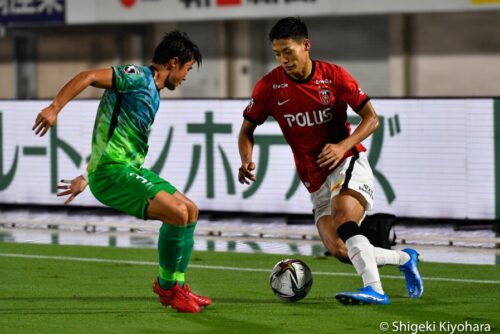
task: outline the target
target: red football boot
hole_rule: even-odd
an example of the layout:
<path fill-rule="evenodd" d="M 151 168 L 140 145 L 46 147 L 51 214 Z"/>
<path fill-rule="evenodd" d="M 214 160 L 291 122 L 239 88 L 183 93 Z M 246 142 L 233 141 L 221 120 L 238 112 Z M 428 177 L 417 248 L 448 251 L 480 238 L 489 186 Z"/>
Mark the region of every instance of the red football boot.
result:
<path fill-rule="evenodd" d="M 160 298 L 161 305 L 168 306 L 171 304 L 172 296 L 173 298 L 173 293 L 172 289 L 165 290 L 161 288 L 158 280 L 157 278 L 154 282 L 153 287 L 153 292 L 157 294 Z"/>
<path fill-rule="evenodd" d="M 212 300 L 209 297 L 205 296 L 198 295 L 191 291 L 186 283 L 185 282 L 183 289 L 187 294 L 190 299 L 196 302 L 199 306 L 204 307 L 209 305 L 212 304 Z"/>
<path fill-rule="evenodd" d="M 168 289 L 162 289 L 159 284 L 158 280 L 155 280 L 153 287 L 153 291 L 159 295 L 161 304 L 165 306 L 169 305 L 173 308 L 179 312 L 190 313 L 200 313 L 200 307 L 196 301 L 190 299 L 186 291 L 181 288 L 180 287 L 177 282 L 172 288 Z"/>

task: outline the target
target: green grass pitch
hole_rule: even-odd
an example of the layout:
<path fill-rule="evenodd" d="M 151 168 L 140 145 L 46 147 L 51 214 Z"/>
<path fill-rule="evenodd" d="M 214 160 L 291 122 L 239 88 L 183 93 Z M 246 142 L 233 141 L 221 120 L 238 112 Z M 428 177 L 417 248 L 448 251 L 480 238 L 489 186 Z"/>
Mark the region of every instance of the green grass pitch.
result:
<path fill-rule="evenodd" d="M 304 333 L 384 333 L 378 328 L 383 321 L 388 325 L 387 333 L 416 333 L 417 326 L 427 326 L 427 333 L 434 325 L 434 333 L 451 333 L 454 326 L 489 325 L 489 332 L 500 332 L 500 266 L 493 266 L 421 263 L 420 269 L 426 287 L 422 299 L 407 299 L 404 280 L 397 268 L 388 266 L 381 269 L 384 288 L 391 298 L 391 306 L 342 306 L 334 298 L 336 292 L 361 288 L 361 279 L 355 275 L 354 269 L 331 258 L 297 257 L 307 263 L 313 272 L 314 282 L 310 293 L 305 299 L 296 303 L 282 302 L 274 296 L 269 286 L 269 273 L 276 262 L 291 256 L 283 255 L 201 252 L 194 253 L 186 278 L 193 291 L 211 296 L 215 303 L 198 314 L 182 314 L 161 306 L 151 288 L 156 272 L 156 250 L 142 249 L 0 243 L 0 333 L 72 333 L 224 333 Z"/>

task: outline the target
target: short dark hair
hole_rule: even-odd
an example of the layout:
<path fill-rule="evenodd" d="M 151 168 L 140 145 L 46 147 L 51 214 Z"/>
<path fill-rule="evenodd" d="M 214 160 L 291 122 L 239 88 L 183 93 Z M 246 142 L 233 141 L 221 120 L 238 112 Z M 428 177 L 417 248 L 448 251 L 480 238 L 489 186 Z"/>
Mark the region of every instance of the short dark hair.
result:
<path fill-rule="evenodd" d="M 281 19 L 274 25 L 269 33 L 269 38 L 271 42 L 276 39 L 286 39 L 291 38 L 295 40 L 300 40 L 308 37 L 308 30 L 306 24 L 298 17 L 287 17 L 282 19 Z"/>
<path fill-rule="evenodd" d="M 202 61 L 202 56 L 200 51 L 196 44 L 191 41 L 186 33 L 175 30 L 165 34 L 160 43 L 156 46 L 152 60 L 153 63 L 160 64 L 165 64 L 174 57 L 178 57 L 182 67 L 186 62 L 193 60 L 200 66 Z"/>

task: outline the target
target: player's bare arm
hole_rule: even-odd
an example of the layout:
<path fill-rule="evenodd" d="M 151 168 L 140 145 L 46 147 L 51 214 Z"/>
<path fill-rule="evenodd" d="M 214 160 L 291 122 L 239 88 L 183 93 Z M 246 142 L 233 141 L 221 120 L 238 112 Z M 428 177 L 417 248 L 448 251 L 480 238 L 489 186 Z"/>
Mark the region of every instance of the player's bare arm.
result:
<path fill-rule="evenodd" d="M 46 133 L 56 122 L 58 114 L 66 104 L 80 94 L 85 89 L 89 86 L 93 86 L 99 88 L 112 88 L 112 68 L 107 68 L 105 69 L 98 69 L 81 72 L 71 79 L 58 93 L 50 105 L 44 109 L 38 114 L 32 129 L 37 135 L 44 136 Z"/>
<path fill-rule="evenodd" d="M 239 182 L 242 184 L 250 184 L 250 181 L 255 181 L 256 179 L 254 174 L 252 173 L 255 168 L 255 164 L 252 160 L 253 147 L 254 145 L 253 134 L 257 126 L 246 120 L 244 120 L 240 129 L 238 145 L 239 145 L 239 151 L 242 164 L 239 169 L 238 176 Z"/>
<path fill-rule="evenodd" d="M 330 143 L 325 145 L 318 157 L 317 163 L 322 167 L 325 166 L 329 166 L 329 169 L 333 169 L 341 160 L 346 152 L 351 149 L 357 144 L 360 143 L 379 128 L 379 122 L 378 117 L 373 107 L 369 101 L 358 113 L 361 118 L 361 122 L 352 134 L 337 144 Z"/>

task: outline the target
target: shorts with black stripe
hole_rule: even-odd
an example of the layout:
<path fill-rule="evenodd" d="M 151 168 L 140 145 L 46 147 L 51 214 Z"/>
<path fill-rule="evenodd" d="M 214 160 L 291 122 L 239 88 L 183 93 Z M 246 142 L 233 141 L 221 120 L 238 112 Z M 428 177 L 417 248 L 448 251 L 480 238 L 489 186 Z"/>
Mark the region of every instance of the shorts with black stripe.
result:
<path fill-rule="evenodd" d="M 351 189 L 359 193 L 365 198 L 367 203 L 365 209 L 367 211 L 371 210 L 373 206 L 374 184 L 374 176 L 365 154 L 356 152 L 354 156 L 349 157 L 344 160 L 342 164 L 335 168 L 331 174 L 327 178 L 321 187 L 315 192 L 310 194 L 316 223 L 322 216 L 331 215 L 331 199 L 340 193 L 341 189 Z"/>

